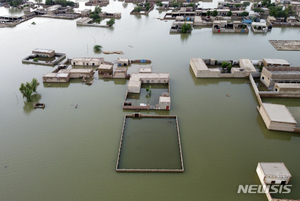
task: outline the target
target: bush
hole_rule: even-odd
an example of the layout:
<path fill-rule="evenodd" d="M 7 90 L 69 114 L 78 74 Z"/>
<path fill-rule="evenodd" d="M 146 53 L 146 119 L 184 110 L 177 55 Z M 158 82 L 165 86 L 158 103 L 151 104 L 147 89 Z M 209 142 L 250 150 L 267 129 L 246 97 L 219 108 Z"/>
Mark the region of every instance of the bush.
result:
<path fill-rule="evenodd" d="M 212 15 L 211 14 L 211 11 L 209 9 L 206 14 L 208 16 Z"/>
<path fill-rule="evenodd" d="M 38 62 L 38 59 L 36 58 L 33 59 L 34 62 Z"/>
<path fill-rule="evenodd" d="M 146 7 L 146 11 L 149 11 L 150 8 L 148 4 Z"/>
<path fill-rule="evenodd" d="M 100 52 L 102 47 L 101 45 L 95 45 L 94 48 L 95 53 L 96 52 Z"/>
<path fill-rule="evenodd" d="M 45 5 L 52 5 L 52 0 L 46 0 L 45 3 Z"/>
<path fill-rule="evenodd" d="M 172 2 L 171 7 L 178 7 L 180 5 L 177 3 L 173 3 Z"/>
<path fill-rule="evenodd" d="M 192 30 L 192 28 L 190 24 L 186 24 L 185 22 L 182 26 L 181 31 L 182 33 L 186 33 L 191 30 Z"/>
<path fill-rule="evenodd" d="M 259 8 L 254 8 L 253 10 L 254 12 L 263 13 L 265 11 L 263 9 Z"/>
<path fill-rule="evenodd" d="M 246 7 L 250 5 L 250 2 L 243 2 L 242 6 L 243 4 L 243 7 Z"/>
<path fill-rule="evenodd" d="M 22 82 L 20 87 L 19 90 L 23 96 L 24 99 L 24 96 L 27 100 L 27 102 L 29 102 L 33 99 L 31 99 L 32 93 L 36 92 L 37 86 L 38 86 L 38 82 L 36 78 L 35 79 L 34 77 L 30 83 L 26 82 L 26 84 L 23 83 Z"/>
<path fill-rule="evenodd" d="M 142 11 L 142 7 L 140 6 L 136 6 L 133 11 L 135 12 L 139 12 Z"/>
<path fill-rule="evenodd" d="M 115 19 L 110 19 L 110 20 L 105 23 L 109 26 L 111 26 L 115 23 Z"/>
<path fill-rule="evenodd" d="M 241 16 L 248 16 L 249 14 L 250 13 L 245 11 L 240 14 L 238 15 Z"/>
<path fill-rule="evenodd" d="M 227 14 L 227 16 L 232 16 L 232 12 L 230 10 Z"/>
<path fill-rule="evenodd" d="M 218 14 L 217 10 L 215 10 L 212 12 L 212 16 L 216 17 Z"/>

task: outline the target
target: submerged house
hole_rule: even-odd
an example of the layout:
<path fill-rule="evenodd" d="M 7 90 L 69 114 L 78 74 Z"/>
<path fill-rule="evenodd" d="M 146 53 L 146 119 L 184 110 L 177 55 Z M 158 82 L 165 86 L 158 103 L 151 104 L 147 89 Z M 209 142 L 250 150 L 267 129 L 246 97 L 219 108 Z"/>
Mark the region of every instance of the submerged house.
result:
<path fill-rule="evenodd" d="M 208 65 L 210 61 L 204 62 L 204 60 L 200 58 L 191 58 L 190 61 L 190 66 L 192 69 L 196 78 L 242 78 L 247 77 L 252 73 L 256 74 L 257 72 L 255 68 L 250 59 L 240 59 L 239 62 L 239 68 L 237 67 L 232 67 L 230 73 L 222 73 L 220 69 L 216 68 L 208 68 L 207 63 Z"/>
<path fill-rule="evenodd" d="M 268 29 L 266 22 L 252 22 L 251 25 L 252 31 L 256 33 L 265 33 L 269 30 Z"/>
<path fill-rule="evenodd" d="M 248 33 L 249 31 L 248 27 L 246 23 L 242 23 L 241 21 L 235 21 L 231 22 L 215 20 L 213 23 L 212 31 L 216 33 Z"/>
<path fill-rule="evenodd" d="M 274 83 L 300 83 L 300 67 L 292 67 L 286 66 L 288 67 L 282 66 L 278 67 L 263 67 L 260 78 L 260 81 L 267 87 L 272 87 L 276 84 Z"/>
<path fill-rule="evenodd" d="M 50 58 L 55 56 L 55 50 L 47 49 L 36 48 L 36 49 L 32 51 L 32 53 L 40 57 L 48 57 Z"/>
<path fill-rule="evenodd" d="M 259 162 L 256 171 L 260 180 L 262 184 L 281 184 L 283 185 L 288 184 L 292 176 L 290 172 L 288 170 L 283 162 Z"/>
<path fill-rule="evenodd" d="M 71 65 L 89 66 L 100 66 L 100 65 L 104 60 L 104 58 L 98 58 L 82 57 L 76 57 L 71 60 Z"/>
<path fill-rule="evenodd" d="M 262 103 L 262 104 L 258 109 L 261 116 L 266 126 L 269 130 L 275 130 L 282 131 L 293 132 L 295 131 L 297 122 L 296 121 L 285 105 L 275 104 L 266 103 Z"/>

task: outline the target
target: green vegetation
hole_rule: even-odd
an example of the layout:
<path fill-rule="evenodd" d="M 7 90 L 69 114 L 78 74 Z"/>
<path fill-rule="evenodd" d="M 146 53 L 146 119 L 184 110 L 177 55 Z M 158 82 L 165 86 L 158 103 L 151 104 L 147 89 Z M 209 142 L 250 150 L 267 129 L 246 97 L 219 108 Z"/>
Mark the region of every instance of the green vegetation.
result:
<path fill-rule="evenodd" d="M 36 58 L 33 59 L 34 62 L 38 62 L 38 59 Z"/>
<path fill-rule="evenodd" d="M 263 13 L 265 11 L 263 9 L 259 8 L 254 8 L 253 10 L 254 12 Z"/>
<path fill-rule="evenodd" d="M 226 61 L 222 62 L 221 66 L 224 71 L 225 69 L 229 72 L 231 72 L 232 64 L 229 62 L 224 62 Z"/>
<path fill-rule="evenodd" d="M 95 8 L 93 12 L 92 11 L 89 17 L 93 19 L 96 23 L 100 23 L 100 18 L 99 13 L 103 12 L 102 11 L 100 7 L 98 6 L 96 7 Z"/>
<path fill-rule="evenodd" d="M 36 23 L 34 22 L 30 23 L 33 25 L 36 25 Z"/>
<path fill-rule="evenodd" d="M 257 29 L 257 26 L 255 24 L 254 29 Z"/>
<path fill-rule="evenodd" d="M 69 6 L 74 6 L 74 2 L 73 1 L 61 0 L 55 0 L 55 4 L 56 4 L 60 5 L 64 7 Z"/>
<path fill-rule="evenodd" d="M 45 5 L 52 5 L 52 0 L 46 0 L 45 3 Z"/>
<path fill-rule="evenodd" d="M 16 7 L 24 2 L 21 0 L 6 0 L 6 2 L 8 2 L 10 6 Z"/>
<path fill-rule="evenodd" d="M 186 33 L 191 30 L 192 30 L 192 28 L 190 24 L 186 24 L 185 22 L 182 26 L 181 31 L 182 33 Z"/>
<path fill-rule="evenodd" d="M 227 16 L 232 16 L 232 12 L 230 10 L 227 14 Z"/>
<path fill-rule="evenodd" d="M 211 11 L 209 9 L 206 14 L 208 16 L 212 15 L 211 14 Z"/>
<path fill-rule="evenodd" d="M 282 7 L 273 7 L 273 6 L 269 8 L 270 10 L 270 16 L 279 17 L 284 17 L 284 18 L 288 17 L 289 14 L 288 13 L 286 10 L 282 10 Z"/>
<path fill-rule="evenodd" d="M 212 16 L 216 17 L 218 14 L 217 10 L 215 10 L 212 12 Z"/>
<path fill-rule="evenodd" d="M 249 14 L 249 12 L 245 11 L 240 14 L 238 15 L 241 16 L 248 16 Z"/>
<path fill-rule="evenodd" d="M 148 92 L 148 95 L 151 95 L 152 91 L 151 90 L 151 86 L 150 86 L 146 88 L 146 92 Z"/>
<path fill-rule="evenodd" d="M 171 4 L 171 7 L 175 7 L 175 8 L 179 6 L 179 4 L 174 2 Z"/>
<path fill-rule="evenodd" d="M 97 52 L 101 52 L 102 46 L 100 45 L 94 45 L 94 51 Z"/>
<path fill-rule="evenodd" d="M 150 8 L 148 4 L 146 7 L 146 11 L 149 11 Z"/>
<path fill-rule="evenodd" d="M 189 3 L 189 4 L 185 6 L 190 7 L 196 8 L 195 7 L 195 3 Z"/>
<path fill-rule="evenodd" d="M 249 6 L 250 4 L 250 2 L 243 2 L 242 6 L 245 7 Z"/>
<path fill-rule="evenodd" d="M 109 26 L 111 26 L 115 23 L 115 19 L 110 19 L 110 20 L 105 23 Z"/>
<path fill-rule="evenodd" d="M 235 7 L 241 7 L 243 5 L 241 4 L 234 4 Z"/>
<path fill-rule="evenodd" d="M 36 92 L 36 89 L 38 85 L 38 82 L 36 78 L 35 79 L 34 77 L 30 83 L 26 82 L 26 84 L 23 83 L 22 82 L 20 87 L 19 90 L 23 96 L 24 99 L 24 96 L 27 100 L 27 102 L 33 101 L 32 100 L 31 98 L 32 94 L 32 93 Z"/>
<path fill-rule="evenodd" d="M 160 2 L 158 5 L 161 7 L 163 6 L 163 3 Z"/>
<path fill-rule="evenodd" d="M 246 25 L 242 25 L 242 29 L 246 29 Z"/>
<path fill-rule="evenodd" d="M 140 6 L 136 6 L 133 11 L 134 12 L 138 12 L 142 11 L 143 8 Z"/>

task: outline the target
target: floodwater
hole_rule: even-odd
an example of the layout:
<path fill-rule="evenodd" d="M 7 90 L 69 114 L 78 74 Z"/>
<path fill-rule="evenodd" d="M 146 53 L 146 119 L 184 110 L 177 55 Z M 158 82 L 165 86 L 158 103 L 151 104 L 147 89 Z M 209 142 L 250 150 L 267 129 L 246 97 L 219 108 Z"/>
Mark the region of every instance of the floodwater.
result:
<path fill-rule="evenodd" d="M 180 153 L 177 132 L 176 119 L 172 118 L 126 118 L 126 125 L 124 131 L 123 140 L 120 154 L 119 169 L 181 169 Z"/>
<path fill-rule="evenodd" d="M 284 162 L 293 176 L 291 180 L 293 193 L 281 196 L 295 199 L 300 198 L 300 135 L 291 133 L 268 131 L 265 126 L 256 108 L 258 104 L 248 79 L 196 79 L 189 67 L 189 61 L 191 57 L 226 59 L 248 58 L 258 60 L 264 58 L 279 58 L 286 59 L 294 66 L 300 66 L 299 52 L 279 52 L 274 49 L 268 40 L 288 39 L 293 40 L 300 38 L 300 28 L 275 28 L 267 34 L 212 34 L 211 28 L 194 29 L 191 34 L 168 34 L 172 21 L 157 20 L 165 14 L 154 9 L 148 16 L 136 16 L 128 15 L 135 5 L 112 0 L 103 10 L 123 13 L 112 28 L 76 27 L 76 20 L 61 20 L 45 18 L 35 18 L 13 28 L 0 28 L 0 67 L 1 71 L 0 76 L 0 190 L 1 200 L 9 201 L 22 200 L 38 201 L 63 200 L 173 200 L 223 200 L 266 201 L 264 194 L 237 194 L 238 185 L 260 184 L 255 170 L 258 162 Z M 22 64 L 21 60 L 36 48 L 47 48 L 66 53 L 67 58 L 80 57 L 103 57 L 108 61 L 115 61 L 120 55 L 95 54 L 92 47 L 96 44 L 103 46 L 103 51 L 124 51 L 123 57 L 134 59 L 151 59 L 154 72 L 170 72 L 172 106 L 170 112 L 147 111 L 142 113 L 153 114 L 170 114 L 178 116 L 181 138 L 185 173 L 116 173 L 115 169 L 124 115 L 134 111 L 122 111 L 127 82 L 123 80 L 99 80 L 96 72 L 94 84 L 88 87 L 79 80 L 73 80 L 66 84 L 42 84 L 42 74 L 53 71 L 52 67 Z M 33 103 L 25 103 L 18 89 L 22 82 L 30 81 L 35 77 L 41 82 L 34 100 L 45 103 L 45 109 L 33 109 Z M 281 99 L 281 103 L 288 103 L 289 107 L 298 108 L 292 114 L 300 121 L 298 99 Z M 84 8 L 84 2 L 80 2 L 80 7 Z M 30 25 L 34 20 L 37 25 Z"/>

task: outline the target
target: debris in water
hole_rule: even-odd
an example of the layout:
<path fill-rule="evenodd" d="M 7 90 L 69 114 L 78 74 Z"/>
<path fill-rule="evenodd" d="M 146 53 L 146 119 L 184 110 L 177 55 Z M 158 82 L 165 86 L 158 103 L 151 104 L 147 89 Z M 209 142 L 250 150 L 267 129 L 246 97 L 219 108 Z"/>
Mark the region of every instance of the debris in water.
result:
<path fill-rule="evenodd" d="M 230 97 L 229 93 L 228 95 L 227 93 L 227 97 Z"/>
<path fill-rule="evenodd" d="M 78 104 L 76 104 L 75 107 L 76 109 L 78 106 Z"/>

